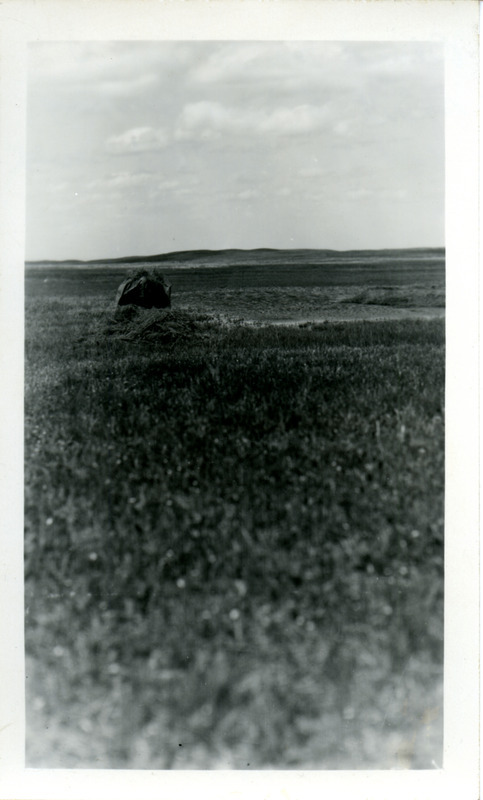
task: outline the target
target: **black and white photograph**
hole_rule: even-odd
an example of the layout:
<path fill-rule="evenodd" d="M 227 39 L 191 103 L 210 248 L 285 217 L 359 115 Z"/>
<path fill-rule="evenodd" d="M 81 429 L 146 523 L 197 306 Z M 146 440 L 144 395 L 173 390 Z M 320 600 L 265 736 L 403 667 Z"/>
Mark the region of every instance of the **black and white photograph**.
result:
<path fill-rule="evenodd" d="M 460 592 L 463 621 L 475 575 L 468 570 L 468 595 L 452 576 L 472 551 L 464 529 L 455 559 L 455 487 L 463 482 L 451 459 L 458 454 L 454 385 L 456 344 L 447 320 L 462 312 L 464 265 L 455 280 L 452 211 L 455 167 L 447 162 L 453 131 L 447 100 L 455 94 L 451 50 L 440 37 L 322 35 L 291 36 L 285 24 L 271 36 L 263 26 L 251 36 L 202 28 L 191 38 L 177 29 L 162 38 L 144 25 L 134 34 L 32 36 L 25 46 L 25 132 L 23 286 L 22 657 L 24 661 L 24 754 L 26 771 L 89 774 L 221 773 L 440 774 L 451 765 L 447 702 L 454 693 L 454 599 Z"/>
<path fill-rule="evenodd" d="M 442 764 L 444 512 L 444 79 L 442 46 L 429 43 L 275 42 L 180 42 L 35 43 L 30 49 L 27 116 L 26 437 L 25 557 L 27 694 L 27 763 L 34 766 L 169 769 L 428 769 Z"/>

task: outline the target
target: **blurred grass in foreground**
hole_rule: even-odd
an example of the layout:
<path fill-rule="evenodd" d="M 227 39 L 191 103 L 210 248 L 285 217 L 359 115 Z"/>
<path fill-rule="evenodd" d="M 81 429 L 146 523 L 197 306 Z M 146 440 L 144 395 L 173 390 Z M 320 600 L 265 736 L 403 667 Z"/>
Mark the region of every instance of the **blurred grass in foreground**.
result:
<path fill-rule="evenodd" d="M 150 311 L 116 318 L 105 313 L 100 302 L 34 301 L 26 314 L 26 534 L 25 543 L 28 736 L 28 766 L 166 768 L 430 768 L 442 760 L 444 393 L 444 324 L 441 320 L 313 324 L 295 328 L 230 326 L 220 319 L 181 312 L 186 337 L 136 337 Z M 123 341 L 122 329 L 135 334 Z"/>

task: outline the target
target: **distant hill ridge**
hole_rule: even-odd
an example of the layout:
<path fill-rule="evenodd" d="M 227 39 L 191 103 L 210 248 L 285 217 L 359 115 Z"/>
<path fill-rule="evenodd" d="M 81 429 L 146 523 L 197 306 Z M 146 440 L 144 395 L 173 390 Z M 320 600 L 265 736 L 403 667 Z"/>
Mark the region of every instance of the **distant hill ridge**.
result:
<path fill-rule="evenodd" d="M 179 262 L 187 262 L 207 258 L 217 261 L 230 257 L 242 256 L 251 260 L 250 255 L 255 260 L 257 255 L 263 254 L 290 257 L 311 255 L 321 259 L 337 256 L 354 257 L 372 254 L 383 255 L 392 255 L 400 253 L 417 255 L 430 254 L 445 256 L 445 247 L 434 247 L 430 248 L 418 247 L 420 248 L 366 249 L 341 251 L 330 249 L 304 248 L 283 249 L 271 248 L 256 248 L 252 249 L 230 248 L 215 250 L 204 249 L 177 251 L 147 256 L 128 256 L 116 258 L 100 258 L 88 260 L 75 259 L 26 261 L 26 264 L 34 265 L 51 264 L 73 265 L 92 264 L 157 263 L 174 261 Z"/>

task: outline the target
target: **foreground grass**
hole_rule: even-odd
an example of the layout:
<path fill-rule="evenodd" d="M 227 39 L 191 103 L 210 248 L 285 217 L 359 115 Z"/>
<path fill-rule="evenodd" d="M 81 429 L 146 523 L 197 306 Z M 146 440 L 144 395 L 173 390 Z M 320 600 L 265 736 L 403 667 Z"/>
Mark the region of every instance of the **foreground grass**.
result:
<path fill-rule="evenodd" d="M 443 581 L 443 326 L 441 322 L 347 323 L 288 328 L 247 328 L 191 315 L 191 335 L 176 340 L 130 336 L 127 342 L 98 305 L 38 301 L 28 316 L 26 396 L 26 582 L 29 721 L 28 762 L 39 765 L 162 768 L 429 767 L 441 758 Z M 125 322 L 127 331 L 146 330 L 145 314 Z"/>

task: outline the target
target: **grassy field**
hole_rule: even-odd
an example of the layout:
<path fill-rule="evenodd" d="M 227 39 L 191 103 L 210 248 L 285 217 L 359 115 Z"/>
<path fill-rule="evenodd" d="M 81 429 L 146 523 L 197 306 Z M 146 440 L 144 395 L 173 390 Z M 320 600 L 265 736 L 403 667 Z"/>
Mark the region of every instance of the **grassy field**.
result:
<path fill-rule="evenodd" d="M 280 302 L 289 303 L 292 296 L 304 314 L 310 312 L 310 303 L 319 310 L 344 298 L 359 297 L 362 291 L 378 291 L 379 295 L 405 296 L 410 299 L 403 306 L 423 307 L 435 305 L 435 300 L 444 305 L 445 271 L 444 250 L 357 251 L 345 253 L 312 250 L 234 251 L 225 250 L 203 255 L 195 251 L 191 254 L 173 254 L 158 265 L 171 283 L 177 303 L 190 295 L 202 309 L 207 301 L 218 312 L 228 301 L 230 313 L 254 314 L 278 313 Z M 28 264 L 26 271 L 26 294 L 33 297 L 72 296 L 106 297 L 123 279 L 128 271 L 134 268 L 154 266 L 149 262 L 107 262 L 81 263 L 67 267 L 60 263 Z M 255 306 L 260 295 L 265 301 L 261 306 Z"/>
<path fill-rule="evenodd" d="M 444 399 L 444 321 L 439 319 L 331 322 L 283 326 L 226 322 L 234 306 L 204 309 L 201 295 L 184 296 L 173 312 L 112 311 L 110 295 L 86 295 L 84 283 L 69 294 L 28 298 L 26 334 L 26 526 L 25 543 L 28 765 L 35 766 L 172 769 L 431 768 L 442 761 Z M 283 291 L 302 297 L 299 288 L 273 288 L 273 319 L 281 312 Z"/>

